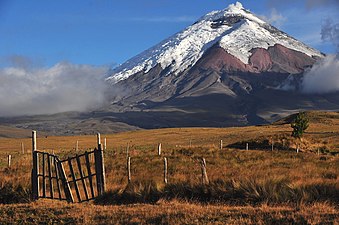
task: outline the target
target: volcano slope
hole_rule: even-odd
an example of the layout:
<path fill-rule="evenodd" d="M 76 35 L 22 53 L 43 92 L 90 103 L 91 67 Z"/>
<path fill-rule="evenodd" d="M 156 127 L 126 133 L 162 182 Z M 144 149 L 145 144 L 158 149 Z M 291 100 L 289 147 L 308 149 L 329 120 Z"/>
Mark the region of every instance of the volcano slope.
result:
<path fill-rule="evenodd" d="M 115 120 L 144 128 L 195 126 L 207 126 L 214 127 L 251 125 L 269 123 L 296 112 L 303 110 L 339 110 L 339 97 L 338 92 L 327 94 L 305 94 L 301 91 L 302 81 L 305 71 L 312 67 L 317 61 L 323 59 L 324 55 L 265 22 L 237 3 L 231 5 L 223 10 L 211 12 L 201 18 L 197 22 L 155 46 L 145 51 L 111 71 L 107 81 L 112 83 L 112 90 L 111 104 L 101 109 L 98 113 L 102 115 L 112 115 Z M 286 83 L 296 88 L 287 90 Z"/>

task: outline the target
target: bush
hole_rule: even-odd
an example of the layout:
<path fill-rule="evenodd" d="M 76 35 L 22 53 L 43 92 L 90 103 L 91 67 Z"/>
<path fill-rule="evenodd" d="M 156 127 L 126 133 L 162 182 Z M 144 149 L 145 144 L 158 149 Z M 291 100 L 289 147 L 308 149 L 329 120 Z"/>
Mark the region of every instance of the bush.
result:
<path fill-rule="evenodd" d="M 304 132 L 308 127 L 309 125 L 309 121 L 307 117 L 305 112 L 300 112 L 292 122 L 291 125 L 292 129 L 293 127 L 292 136 L 296 138 L 301 138 Z"/>

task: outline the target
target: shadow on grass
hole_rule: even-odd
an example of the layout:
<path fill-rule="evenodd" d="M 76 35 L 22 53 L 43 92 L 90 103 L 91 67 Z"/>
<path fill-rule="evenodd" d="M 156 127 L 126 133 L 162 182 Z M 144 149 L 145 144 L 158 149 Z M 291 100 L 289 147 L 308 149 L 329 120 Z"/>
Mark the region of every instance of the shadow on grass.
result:
<path fill-rule="evenodd" d="M 339 204 L 339 189 L 337 184 L 327 183 L 312 184 L 295 187 L 292 186 L 289 181 L 282 179 L 270 179 L 262 181 L 257 181 L 253 179 L 245 179 L 240 181 L 232 180 L 227 181 L 221 180 L 216 180 L 207 185 L 188 183 L 178 183 L 168 184 L 164 186 L 160 186 L 151 181 L 143 182 L 138 181 L 128 184 L 125 188 L 107 192 L 95 200 L 96 204 L 108 205 L 113 204 L 113 205 L 139 203 L 146 203 L 153 204 L 162 199 L 171 200 L 175 199 L 203 203 L 217 203 L 233 205 L 257 205 L 265 203 L 268 204 L 289 204 L 298 205 L 302 203 L 328 202 L 336 204 Z"/>
<path fill-rule="evenodd" d="M 31 190 L 22 186 L 23 185 L 14 185 L 10 183 L 1 183 L 0 186 L 0 204 L 6 204 L 23 203 L 27 203 L 31 201 Z"/>

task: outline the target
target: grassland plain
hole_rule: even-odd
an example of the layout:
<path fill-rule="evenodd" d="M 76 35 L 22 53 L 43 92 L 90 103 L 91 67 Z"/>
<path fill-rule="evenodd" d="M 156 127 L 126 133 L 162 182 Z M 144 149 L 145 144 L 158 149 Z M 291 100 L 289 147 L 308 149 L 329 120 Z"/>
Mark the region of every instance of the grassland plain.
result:
<path fill-rule="evenodd" d="M 107 191 L 104 196 L 91 203 L 74 204 L 40 199 L 36 202 L 30 202 L 31 140 L 27 138 L 0 138 L 0 202 L 5 204 L 0 205 L 0 224 L 11 224 L 15 223 L 30 224 L 42 223 L 77 224 L 201 224 L 339 224 L 339 129 L 339 113 L 312 112 L 308 114 L 310 126 L 302 139 L 297 141 L 290 137 L 291 129 L 288 122 L 291 118 L 266 126 L 222 128 L 176 128 L 125 132 L 125 133 L 101 135 L 108 141 L 105 156 Z M 75 147 L 78 140 L 80 152 L 94 148 L 96 144 L 96 136 L 38 136 L 38 149 L 42 151 L 53 152 L 63 158 L 75 154 Z M 200 157 L 205 157 L 207 164 L 207 171 L 210 181 L 210 185 L 201 185 Z M 128 144 L 132 165 L 132 182 L 128 184 L 126 173 L 126 149 Z M 163 183 L 163 157 L 168 157 L 168 185 Z M 157 144 L 162 142 L 162 156 L 157 155 Z M 7 169 L 7 157 L 12 154 L 12 167 Z M 22 153 L 21 142 L 25 147 L 25 154 Z M 220 140 L 223 140 L 223 150 L 220 149 Z M 297 144 L 301 152 L 296 153 Z M 247 142 L 250 150 L 245 150 Z"/>

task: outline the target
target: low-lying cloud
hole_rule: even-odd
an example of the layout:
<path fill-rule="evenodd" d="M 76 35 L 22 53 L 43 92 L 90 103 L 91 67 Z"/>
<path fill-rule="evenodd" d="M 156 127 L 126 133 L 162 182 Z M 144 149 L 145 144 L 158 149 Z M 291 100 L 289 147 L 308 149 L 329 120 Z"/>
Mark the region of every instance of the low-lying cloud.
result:
<path fill-rule="evenodd" d="M 104 77 L 109 67 L 98 67 L 86 65 L 77 65 L 65 62 L 61 62 L 49 68 L 31 68 L 26 66 L 18 67 L 9 67 L 0 69 L 0 116 L 14 116 L 25 115 L 48 114 L 70 111 L 84 111 L 92 109 L 101 105 L 105 102 L 106 83 Z"/>
<path fill-rule="evenodd" d="M 328 55 L 328 56 L 314 65 L 311 70 L 306 73 L 303 78 L 301 86 L 301 90 L 303 93 L 314 94 L 322 94 L 334 92 L 339 91 L 339 62 L 338 58 L 334 55 Z"/>
<path fill-rule="evenodd" d="M 312 93 L 321 94 L 326 93 L 335 92 L 339 91 L 339 23 L 334 23 L 332 19 L 328 19 L 324 21 L 321 30 L 321 36 L 322 40 L 326 42 L 331 42 L 335 46 L 337 54 L 335 55 L 328 55 L 322 60 L 315 64 L 310 70 L 305 73 L 302 83 L 301 87 L 303 93 Z"/>

